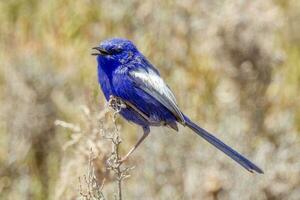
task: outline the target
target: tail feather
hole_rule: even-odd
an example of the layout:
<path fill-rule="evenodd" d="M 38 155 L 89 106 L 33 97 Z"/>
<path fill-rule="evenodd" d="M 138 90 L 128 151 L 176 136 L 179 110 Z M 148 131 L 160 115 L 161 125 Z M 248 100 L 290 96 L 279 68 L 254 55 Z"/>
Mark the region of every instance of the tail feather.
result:
<path fill-rule="evenodd" d="M 191 121 L 188 117 L 184 116 L 186 123 L 187 126 L 200 136 L 210 143 L 223 152 L 228 156 L 234 160 L 250 172 L 255 172 L 263 174 L 264 172 L 257 166 L 242 155 L 234 150 L 230 147 L 214 136 Z"/>

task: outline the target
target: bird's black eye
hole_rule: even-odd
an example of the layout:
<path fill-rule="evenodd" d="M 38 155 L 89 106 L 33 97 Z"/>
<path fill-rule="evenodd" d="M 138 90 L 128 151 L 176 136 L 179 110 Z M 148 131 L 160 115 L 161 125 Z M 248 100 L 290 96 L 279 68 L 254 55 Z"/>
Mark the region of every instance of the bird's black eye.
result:
<path fill-rule="evenodd" d="M 122 48 L 120 47 L 115 47 L 116 48 L 112 48 L 110 51 L 111 54 L 117 54 L 121 52 L 122 52 Z"/>

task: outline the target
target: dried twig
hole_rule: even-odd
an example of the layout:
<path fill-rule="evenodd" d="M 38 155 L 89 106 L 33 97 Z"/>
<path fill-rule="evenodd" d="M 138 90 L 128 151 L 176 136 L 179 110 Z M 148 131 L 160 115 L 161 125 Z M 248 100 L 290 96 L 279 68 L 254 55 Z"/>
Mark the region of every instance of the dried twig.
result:
<path fill-rule="evenodd" d="M 64 150 L 71 146 L 79 142 L 84 137 L 84 133 L 99 134 L 103 138 L 109 140 L 111 143 L 112 150 L 106 161 L 106 170 L 113 172 L 117 185 L 117 191 L 115 194 L 115 199 L 122 200 L 122 184 L 124 179 L 130 177 L 129 173 L 134 167 L 126 167 L 122 165 L 120 153 L 120 145 L 122 141 L 120 136 L 120 132 L 117 125 L 116 121 L 118 114 L 122 109 L 127 107 L 119 98 L 111 97 L 108 103 L 107 107 L 113 109 L 113 115 L 112 119 L 113 123 L 113 130 L 109 129 L 103 129 L 103 125 L 101 120 L 109 109 L 105 108 L 100 114 L 96 116 L 96 122 L 88 107 L 84 106 L 81 107 L 85 117 L 86 123 L 89 125 L 84 129 L 82 131 L 81 127 L 74 124 L 58 120 L 54 123 L 57 125 L 69 130 L 73 131 L 72 139 L 64 145 Z M 103 179 L 100 185 L 95 174 L 95 169 L 93 165 L 93 161 L 97 158 L 93 154 L 92 150 L 90 148 L 87 173 L 83 177 L 79 177 L 79 191 L 81 199 L 86 200 L 104 200 L 105 198 L 103 192 L 104 181 Z M 100 129 L 95 123 L 100 123 Z"/>
<path fill-rule="evenodd" d="M 79 176 L 79 192 L 83 200 L 106 200 L 102 191 L 104 186 L 105 180 L 106 179 L 103 179 L 101 184 L 99 184 L 97 179 L 95 175 L 95 170 L 93 165 L 93 161 L 95 158 L 93 155 L 92 149 L 89 156 L 89 162 L 87 171 L 87 175 L 85 175 L 83 176 L 84 182 L 86 186 L 85 191 L 83 190 L 81 178 Z"/>
<path fill-rule="evenodd" d="M 116 199 L 121 200 L 122 200 L 122 182 L 124 179 L 129 177 L 129 171 L 133 169 L 133 167 L 121 167 L 122 163 L 120 161 L 120 155 L 119 148 L 122 141 L 120 137 L 120 133 L 116 123 L 117 114 L 121 111 L 125 104 L 121 101 L 118 99 L 113 98 L 115 97 L 111 97 L 109 103 L 109 107 L 113 108 L 114 112 L 113 114 L 114 130 L 111 136 L 107 137 L 106 138 L 111 140 L 112 144 L 112 152 L 108 159 L 107 160 L 107 169 L 112 171 L 115 173 L 117 182 L 118 189 L 118 193 Z"/>

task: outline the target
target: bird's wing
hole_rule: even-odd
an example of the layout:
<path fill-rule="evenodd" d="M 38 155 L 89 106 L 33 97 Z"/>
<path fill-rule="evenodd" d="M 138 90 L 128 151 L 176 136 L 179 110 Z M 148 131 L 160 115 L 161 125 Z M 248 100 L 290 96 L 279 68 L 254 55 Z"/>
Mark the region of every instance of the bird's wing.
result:
<path fill-rule="evenodd" d="M 170 112 L 174 114 L 174 115 L 178 120 L 180 122 L 185 125 L 185 120 L 176 102 L 176 100 L 173 94 L 167 85 L 159 75 L 159 74 L 152 69 L 150 68 L 147 69 L 141 68 L 137 69 L 133 69 L 129 71 L 129 76 L 133 79 L 134 83 L 138 85 L 139 87 L 158 101 L 167 108 Z"/>

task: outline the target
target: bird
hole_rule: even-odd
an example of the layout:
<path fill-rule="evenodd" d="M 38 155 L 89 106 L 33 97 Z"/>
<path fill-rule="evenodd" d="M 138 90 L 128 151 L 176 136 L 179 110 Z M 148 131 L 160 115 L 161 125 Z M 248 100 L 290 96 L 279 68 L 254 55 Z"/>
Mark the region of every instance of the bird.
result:
<path fill-rule="evenodd" d="M 155 126 L 166 126 L 178 131 L 178 124 L 191 129 L 191 130 L 231 158 L 251 173 L 255 172 L 261 174 L 265 173 L 259 167 L 238 152 L 227 145 L 210 133 L 196 124 L 180 110 L 175 97 L 170 88 L 162 78 L 159 72 L 138 49 L 132 41 L 124 38 L 111 38 L 101 41 L 100 44 L 92 48 L 92 55 L 96 56 L 98 81 L 107 102 L 121 102 L 119 109 L 119 114 L 128 121 L 141 126 L 143 130 L 143 135 L 124 157 L 119 162 L 126 161 L 130 155 L 131 155 L 150 133 L 150 127 Z"/>

